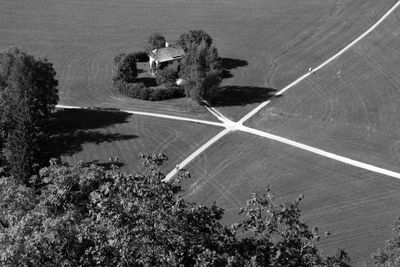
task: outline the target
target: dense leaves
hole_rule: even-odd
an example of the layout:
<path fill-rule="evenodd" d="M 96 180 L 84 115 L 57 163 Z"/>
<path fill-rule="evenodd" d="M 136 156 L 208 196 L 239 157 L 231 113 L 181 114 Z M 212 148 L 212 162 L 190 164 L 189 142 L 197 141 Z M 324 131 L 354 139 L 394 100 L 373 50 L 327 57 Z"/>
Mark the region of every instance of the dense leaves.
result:
<path fill-rule="evenodd" d="M 148 37 L 146 50 L 149 54 L 149 52 L 155 50 L 153 49 L 157 49 L 165 47 L 166 43 L 166 41 L 165 37 L 158 33 L 154 33 Z"/>
<path fill-rule="evenodd" d="M 177 79 L 178 79 L 178 74 L 175 69 L 170 68 L 166 67 L 168 68 L 161 69 L 156 72 L 156 78 L 157 84 L 162 85 L 173 85 L 175 84 Z"/>
<path fill-rule="evenodd" d="M 221 82 L 222 68 L 217 49 L 211 45 L 212 39 L 205 38 L 205 40 L 198 37 L 204 35 L 195 35 L 195 37 L 186 39 L 185 46 L 186 53 L 181 65 L 180 77 L 185 81 L 184 86 L 186 95 L 200 103 L 205 100 L 211 102 L 212 102 L 218 90 L 218 88 Z M 191 39 L 193 43 L 190 43 Z"/>
<path fill-rule="evenodd" d="M 392 227 L 392 235 L 391 239 L 387 240 L 385 245 L 382 249 L 378 249 L 378 251 L 372 255 L 372 258 L 375 264 L 379 266 L 400 266 L 400 219 L 398 219 Z"/>
<path fill-rule="evenodd" d="M 0 178 L 0 207 L 2 218 L 0 226 L 0 266 L 176 266 L 180 265 L 187 266 L 345 266 L 346 255 L 343 253 L 327 258 L 320 256 L 315 245 L 319 237 L 316 229 L 310 229 L 300 219 L 299 200 L 280 205 L 274 203 L 272 194 L 268 190 L 264 195 L 252 194 L 242 213 L 242 219 L 231 227 L 227 227 L 221 224 L 223 210 L 214 205 L 210 207 L 188 203 L 179 194 L 179 183 L 184 174 L 170 182 L 162 182 L 165 177 L 158 168 L 166 158 L 163 154 L 141 154 L 142 159 L 147 167 L 144 172 L 135 174 L 125 174 L 112 170 L 106 170 L 94 165 L 86 166 L 82 164 L 72 167 L 52 161 L 50 166 L 41 170 L 36 191 L 17 183 L 12 179 L 6 177 Z"/>
<path fill-rule="evenodd" d="M 184 92 L 181 86 L 174 85 L 170 85 L 163 87 L 147 87 L 142 83 L 134 83 L 114 82 L 114 86 L 120 93 L 129 97 L 145 100 L 154 101 L 159 101 L 173 98 L 184 97 Z"/>
<path fill-rule="evenodd" d="M 136 61 L 137 61 L 137 55 L 132 53 L 133 54 L 126 54 L 122 53 L 114 57 L 113 72 L 113 78 L 112 78 L 114 82 L 119 81 L 128 83 L 134 81 L 134 80 L 137 76 L 138 73 Z"/>
<path fill-rule="evenodd" d="M 45 159 L 41 158 L 41 143 L 45 142 L 46 133 L 44 131 L 44 125 L 58 101 L 57 88 L 58 83 L 55 77 L 55 72 L 51 63 L 44 59 L 36 59 L 17 48 L 11 48 L 0 53 L 0 141 L 0 146 L 1 152 L 0 162 L 6 162 L 6 167 L 15 178 L 25 181 Z"/>
<path fill-rule="evenodd" d="M 209 34 L 202 30 L 193 30 L 188 32 L 181 35 L 178 40 L 177 44 L 185 50 L 185 52 L 198 46 L 203 43 L 203 44 L 206 48 L 210 48 L 213 40 Z"/>

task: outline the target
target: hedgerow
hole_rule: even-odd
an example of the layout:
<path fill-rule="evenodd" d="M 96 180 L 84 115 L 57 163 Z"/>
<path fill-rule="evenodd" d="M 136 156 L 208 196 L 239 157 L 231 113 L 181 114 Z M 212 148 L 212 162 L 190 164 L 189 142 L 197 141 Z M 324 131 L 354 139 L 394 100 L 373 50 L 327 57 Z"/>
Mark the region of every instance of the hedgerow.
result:
<path fill-rule="evenodd" d="M 118 81 L 114 83 L 114 87 L 122 94 L 126 96 L 138 99 L 145 100 L 154 101 L 158 101 L 175 98 L 184 97 L 184 91 L 182 87 L 177 85 L 169 85 L 165 87 L 146 87 L 144 83 L 129 83 Z"/>

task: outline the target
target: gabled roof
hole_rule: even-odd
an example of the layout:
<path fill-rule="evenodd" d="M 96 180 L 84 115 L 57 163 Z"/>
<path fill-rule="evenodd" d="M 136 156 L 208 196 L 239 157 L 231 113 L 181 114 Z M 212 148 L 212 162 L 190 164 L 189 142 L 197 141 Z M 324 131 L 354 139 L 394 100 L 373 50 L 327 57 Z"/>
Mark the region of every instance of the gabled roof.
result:
<path fill-rule="evenodd" d="M 174 46 L 170 46 L 172 47 L 167 47 L 153 50 L 149 55 L 149 56 L 153 58 L 160 63 L 162 62 L 171 61 L 173 60 L 182 58 L 184 56 L 184 52 L 182 48 Z"/>

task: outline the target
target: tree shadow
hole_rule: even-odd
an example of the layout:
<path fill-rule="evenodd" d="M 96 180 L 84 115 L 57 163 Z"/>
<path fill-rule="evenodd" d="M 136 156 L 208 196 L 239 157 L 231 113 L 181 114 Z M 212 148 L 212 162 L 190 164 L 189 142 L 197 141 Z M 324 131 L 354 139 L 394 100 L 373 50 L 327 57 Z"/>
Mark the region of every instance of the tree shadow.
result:
<path fill-rule="evenodd" d="M 230 71 L 239 67 L 243 67 L 248 65 L 248 62 L 245 60 L 229 58 L 220 58 L 221 64 L 223 68 L 222 74 L 222 78 L 224 79 L 233 77 L 233 76 Z"/>
<path fill-rule="evenodd" d="M 223 68 L 227 70 L 235 69 L 239 67 L 243 67 L 248 65 L 248 62 L 245 60 L 238 59 L 226 58 L 220 58 L 222 65 Z"/>
<path fill-rule="evenodd" d="M 140 78 L 136 78 L 134 82 L 137 83 L 144 83 L 146 87 L 154 87 L 158 86 L 158 85 L 155 78 L 146 77 L 142 77 Z"/>
<path fill-rule="evenodd" d="M 244 105 L 263 102 L 273 97 L 276 90 L 271 88 L 262 87 L 242 86 L 225 86 L 220 88 L 220 90 L 211 103 L 215 106 L 231 106 Z"/>
<path fill-rule="evenodd" d="M 58 157 L 62 155 L 72 155 L 82 150 L 82 145 L 86 143 L 92 143 L 99 144 L 105 142 L 109 142 L 127 140 L 139 137 L 135 135 L 127 135 L 116 133 L 104 133 L 99 130 L 116 124 L 127 123 L 131 114 L 116 111 L 112 111 L 79 109 L 66 109 L 57 111 L 47 125 L 47 131 L 50 137 L 47 141 L 45 153 L 47 154 L 47 158 Z"/>

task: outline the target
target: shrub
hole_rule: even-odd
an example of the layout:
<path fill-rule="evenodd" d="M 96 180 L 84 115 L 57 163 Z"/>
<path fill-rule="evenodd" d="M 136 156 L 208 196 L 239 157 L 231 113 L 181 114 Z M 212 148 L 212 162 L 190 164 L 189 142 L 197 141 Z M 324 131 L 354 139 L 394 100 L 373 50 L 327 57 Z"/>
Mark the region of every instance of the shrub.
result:
<path fill-rule="evenodd" d="M 184 97 L 184 91 L 182 87 L 177 85 L 170 85 L 163 88 L 162 87 L 156 88 L 150 88 L 151 90 L 150 96 L 149 100 L 153 101 L 157 101 L 175 98 Z"/>
<path fill-rule="evenodd" d="M 114 82 L 114 87 L 122 94 L 133 98 L 145 100 L 155 101 L 159 101 L 173 98 L 184 97 L 184 92 L 182 87 L 175 85 L 168 86 L 164 88 L 163 87 L 151 88 L 146 87 L 143 83 L 125 83 L 120 81 L 115 83 Z"/>
<path fill-rule="evenodd" d="M 163 84 L 167 85 L 171 85 L 175 84 L 177 79 L 178 79 L 178 73 L 172 69 L 168 68 L 164 68 L 166 69 L 161 69 L 156 72 L 156 81 L 158 85 L 162 85 Z"/>
<path fill-rule="evenodd" d="M 147 91 L 148 88 L 143 84 L 145 83 L 130 83 L 120 82 L 116 82 L 114 85 L 118 90 L 121 94 L 134 98 L 142 99 L 148 97 L 142 92 Z"/>
<path fill-rule="evenodd" d="M 114 59 L 113 72 L 113 78 L 112 78 L 114 82 L 116 81 L 131 82 L 135 79 L 138 73 L 136 62 L 137 55 L 133 53 L 127 54 L 122 53 L 122 54 L 117 55 Z"/>

